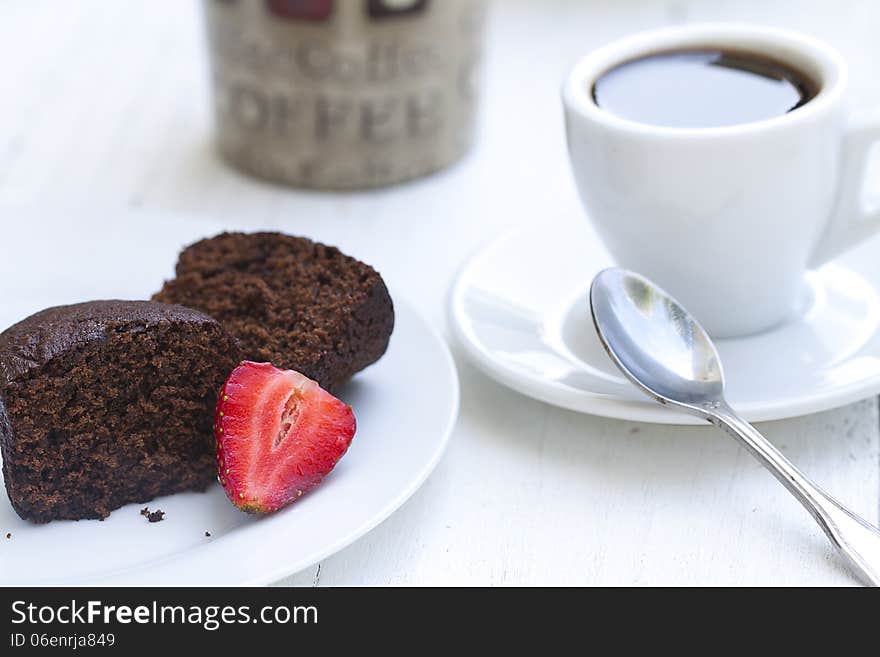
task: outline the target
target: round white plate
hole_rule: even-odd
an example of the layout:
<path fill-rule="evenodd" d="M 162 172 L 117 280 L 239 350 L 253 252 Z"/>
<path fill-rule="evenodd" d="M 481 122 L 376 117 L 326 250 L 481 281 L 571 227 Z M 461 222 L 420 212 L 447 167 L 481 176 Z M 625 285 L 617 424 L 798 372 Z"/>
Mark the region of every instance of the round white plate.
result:
<path fill-rule="evenodd" d="M 268 583 L 309 566 L 350 544 L 382 521 L 410 497 L 433 470 L 444 451 L 458 412 L 459 390 L 455 367 L 443 339 L 405 303 L 395 298 L 396 324 L 388 352 L 379 362 L 356 376 L 339 395 L 354 407 L 359 429 L 347 454 L 320 486 L 281 512 L 260 518 L 241 513 L 228 502 L 218 484 L 205 493 L 185 493 L 149 501 L 146 506 L 166 512 L 165 521 L 150 525 L 138 512 L 145 505 L 130 505 L 114 511 L 105 521 L 59 521 L 38 525 L 21 520 L 12 509 L 5 494 L 0 492 L 0 585 L 103 584 L 194 585 L 248 585 Z M 45 250 L 11 249 L 10 258 L 0 261 L 0 330 L 42 306 L 91 298 L 114 297 L 143 298 L 171 273 L 178 245 L 215 232 L 215 226 L 166 215 L 134 211 L 81 222 L 72 217 L 72 228 L 57 230 Z M 19 215 L 14 223 L 2 221 L 7 244 L 27 245 L 41 218 L 29 216 L 30 224 Z M 105 219 L 129 225 L 96 234 L 90 224 L 107 226 Z"/>
<path fill-rule="evenodd" d="M 508 234 L 482 249 L 464 265 L 452 286 L 449 309 L 452 331 L 476 366 L 499 382 L 536 399 L 576 411 L 622 419 L 673 424 L 696 424 L 702 421 L 652 402 L 622 377 L 600 345 L 590 318 L 587 294 L 591 280 L 598 271 L 614 264 L 587 223 L 550 229 L 544 226 Z M 807 273 L 800 309 L 783 326 L 751 337 L 718 341 L 730 403 L 751 422 L 778 419 L 826 410 L 880 393 L 880 240 L 875 239 L 816 271 Z"/>

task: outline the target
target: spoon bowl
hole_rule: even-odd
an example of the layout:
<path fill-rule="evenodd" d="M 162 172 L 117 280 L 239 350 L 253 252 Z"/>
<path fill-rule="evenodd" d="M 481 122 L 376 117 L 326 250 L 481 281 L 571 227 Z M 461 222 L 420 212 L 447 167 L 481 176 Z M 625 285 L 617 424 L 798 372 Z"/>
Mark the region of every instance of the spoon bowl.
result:
<path fill-rule="evenodd" d="M 618 268 L 602 270 L 595 278 L 590 288 L 590 303 L 594 322 L 603 345 L 620 370 L 638 387 L 661 403 L 687 407 L 695 412 L 722 399 L 724 380 L 719 356 L 711 339 L 699 323 L 669 295 L 641 275 Z"/>

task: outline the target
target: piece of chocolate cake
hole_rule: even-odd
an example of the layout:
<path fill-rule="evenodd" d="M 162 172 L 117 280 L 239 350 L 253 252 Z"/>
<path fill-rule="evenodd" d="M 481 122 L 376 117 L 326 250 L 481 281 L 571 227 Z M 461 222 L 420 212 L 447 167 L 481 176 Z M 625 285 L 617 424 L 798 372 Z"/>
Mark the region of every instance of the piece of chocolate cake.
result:
<path fill-rule="evenodd" d="M 57 519 L 103 518 L 122 505 L 188 489 L 203 489 L 217 477 L 212 426 L 218 390 L 240 357 L 237 341 L 214 319 L 190 308 L 145 301 L 97 301 L 46 309 L 0 333 L 0 445 L 6 489 L 14 509 L 23 518 L 41 522 Z"/>
<path fill-rule="evenodd" d="M 153 298 L 158 301 L 178 303 L 204 311 L 217 319 L 241 342 L 245 358 L 260 362 L 270 362 L 278 368 L 297 370 L 332 392 L 357 372 L 379 359 L 386 350 L 393 327 L 394 317 L 392 302 L 381 276 L 371 267 L 331 247 L 303 238 L 268 232 L 251 234 L 226 233 L 192 244 L 181 253 L 176 269 L 176 278 L 167 282 Z"/>

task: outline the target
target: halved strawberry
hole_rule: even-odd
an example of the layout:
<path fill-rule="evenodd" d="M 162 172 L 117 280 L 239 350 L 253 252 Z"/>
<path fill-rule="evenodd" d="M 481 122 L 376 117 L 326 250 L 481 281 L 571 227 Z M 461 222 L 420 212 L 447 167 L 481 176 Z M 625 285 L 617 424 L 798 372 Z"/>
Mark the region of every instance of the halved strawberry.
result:
<path fill-rule="evenodd" d="M 356 422 L 351 407 L 319 387 L 317 383 L 295 371 L 278 369 L 270 364 L 243 361 L 231 374 L 221 389 L 215 417 L 219 479 L 229 499 L 241 510 L 253 513 L 264 513 L 274 511 L 290 503 L 321 482 L 347 450 L 356 431 Z"/>

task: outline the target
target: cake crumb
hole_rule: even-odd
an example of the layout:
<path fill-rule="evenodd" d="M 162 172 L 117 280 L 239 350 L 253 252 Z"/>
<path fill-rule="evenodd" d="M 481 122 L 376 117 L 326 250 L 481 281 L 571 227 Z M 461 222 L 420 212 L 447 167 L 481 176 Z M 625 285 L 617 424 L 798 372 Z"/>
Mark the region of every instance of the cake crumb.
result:
<path fill-rule="evenodd" d="M 145 507 L 140 510 L 140 515 L 145 516 L 150 523 L 152 523 L 163 521 L 165 513 L 158 509 L 152 512 L 149 509 L 149 507 Z"/>

